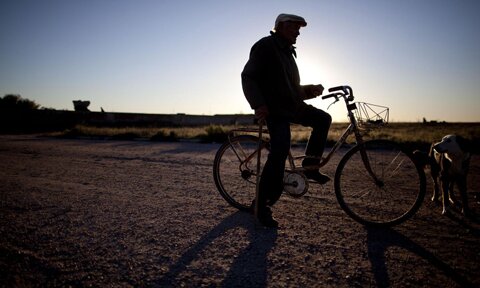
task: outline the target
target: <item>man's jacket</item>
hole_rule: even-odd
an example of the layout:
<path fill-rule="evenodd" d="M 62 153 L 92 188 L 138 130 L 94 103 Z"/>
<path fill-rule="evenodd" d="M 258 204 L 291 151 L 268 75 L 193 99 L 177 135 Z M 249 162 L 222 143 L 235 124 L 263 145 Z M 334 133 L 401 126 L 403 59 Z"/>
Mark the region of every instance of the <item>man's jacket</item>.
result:
<path fill-rule="evenodd" d="M 267 106 L 271 116 L 277 116 L 293 118 L 296 113 L 301 113 L 302 108 L 306 105 L 303 101 L 315 97 L 311 91 L 312 85 L 300 85 L 300 78 L 298 69 L 293 56 L 295 54 L 294 47 L 286 42 L 282 37 L 274 33 L 271 35 L 263 38 L 256 42 L 251 49 L 249 59 L 244 68 L 242 75 L 242 85 L 244 93 L 252 109 L 255 109 L 263 105 Z"/>

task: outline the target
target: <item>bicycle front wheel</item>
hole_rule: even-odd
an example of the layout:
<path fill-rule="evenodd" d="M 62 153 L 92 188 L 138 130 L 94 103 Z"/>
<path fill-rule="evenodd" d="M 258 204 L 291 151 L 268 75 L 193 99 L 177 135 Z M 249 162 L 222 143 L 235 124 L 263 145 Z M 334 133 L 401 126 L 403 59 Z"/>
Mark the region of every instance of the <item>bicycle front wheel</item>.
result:
<path fill-rule="evenodd" d="M 242 211 L 246 211 L 250 209 L 250 205 L 255 198 L 256 191 L 258 150 L 259 138 L 252 135 L 240 135 L 231 138 L 222 145 L 217 152 L 214 162 L 213 169 L 214 182 L 222 197 L 232 206 Z M 261 158 L 262 167 L 265 162 L 269 152 L 265 141 L 262 141 Z"/>
<path fill-rule="evenodd" d="M 411 153 L 407 152 L 396 142 L 385 140 L 371 140 L 354 147 L 344 155 L 337 168 L 334 181 L 336 197 L 342 209 L 351 217 L 358 222 L 364 225 L 388 227 L 399 224 L 411 217 L 420 207 L 425 195 L 426 185 L 425 175 L 422 168 L 416 165 Z"/>

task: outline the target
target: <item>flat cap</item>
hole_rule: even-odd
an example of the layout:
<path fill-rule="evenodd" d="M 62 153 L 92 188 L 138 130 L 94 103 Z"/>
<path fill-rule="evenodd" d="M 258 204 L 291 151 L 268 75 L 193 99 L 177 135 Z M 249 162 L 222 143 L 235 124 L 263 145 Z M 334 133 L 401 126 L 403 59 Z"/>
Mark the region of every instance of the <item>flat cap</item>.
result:
<path fill-rule="evenodd" d="M 277 16 L 275 23 L 275 28 L 277 28 L 278 24 L 282 22 L 286 22 L 288 21 L 300 23 L 303 27 L 307 26 L 307 23 L 303 17 L 291 14 L 284 14 L 282 13 Z"/>

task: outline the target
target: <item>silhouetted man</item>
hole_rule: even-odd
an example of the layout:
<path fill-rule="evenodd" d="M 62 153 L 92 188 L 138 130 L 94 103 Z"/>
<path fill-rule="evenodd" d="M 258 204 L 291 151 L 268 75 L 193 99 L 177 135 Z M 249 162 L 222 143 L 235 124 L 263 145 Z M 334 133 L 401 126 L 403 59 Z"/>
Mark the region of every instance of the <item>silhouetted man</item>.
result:
<path fill-rule="evenodd" d="M 324 150 L 328 132 L 332 120 L 330 114 L 305 103 L 304 100 L 314 98 L 322 94 L 324 89 L 323 85 L 300 85 L 300 75 L 294 57 L 296 57 L 294 45 L 299 34 L 299 29 L 307 25 L 305 19 L 299 16 L 288 14 L 279 14 L 275 22 L 275 26 L 270 36 L 265 37 L 256 42 L 251 49 L 249 58 L 241 75 L 243 90 L 246 97 L 257 118 L 261 121 L 265 121 L 269 130 L 271 149 L 262 172 L 259 186 L 258 213 L 258 219 L 266 227 L 277 227 L 278 223 L 272 216 L 271 207 L 277 202 L 283 191 L 283 182 L 285 162 L 289 152 L 291 136 L 290 131 L 290 123 L 296 123 L 313 128 L 305 152 L 306 156 L 301 165 L 307 169 L 305 174 L 308 178 L 323 184 L 330 180 L 329 177 L 319 172 L 317 168 Z"/>

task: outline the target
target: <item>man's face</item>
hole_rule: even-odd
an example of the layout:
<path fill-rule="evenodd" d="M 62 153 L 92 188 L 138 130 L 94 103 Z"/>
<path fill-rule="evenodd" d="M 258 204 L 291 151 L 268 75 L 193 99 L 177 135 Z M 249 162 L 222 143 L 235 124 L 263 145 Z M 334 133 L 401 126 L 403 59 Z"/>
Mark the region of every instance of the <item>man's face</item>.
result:
<path fill-rule="evenodd" d="M 280 34 L 282 36 L 291 44 L 295 44 L 297 38 L 300 34 L 299 30 L 302 27 L 300 23 L 288 21 L 287 22 L 283 22 L 279 24 L 276 30 L 276 32 Z"/>

